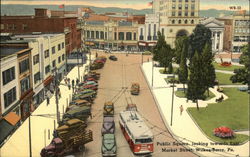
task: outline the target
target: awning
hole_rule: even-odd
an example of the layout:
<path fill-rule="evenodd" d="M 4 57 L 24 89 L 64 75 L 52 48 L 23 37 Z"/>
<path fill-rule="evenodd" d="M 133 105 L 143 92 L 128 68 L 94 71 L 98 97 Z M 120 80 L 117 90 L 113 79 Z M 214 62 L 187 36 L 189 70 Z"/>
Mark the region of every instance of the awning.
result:
<path fill-rule="evenodd" d="M 10 112 L 3 118 L 12 125 L 14 126 L 20 121 L 21 117 L 17 115 L 17 114 L 13 112 Z"/>
<path fill-rule="evenodd" d="M 52 82 L 53 78 L 51 75 L 48 77 L 43 81 L 44 85 L 45 86 L 46 86 L 50 83 Z"/>
<path fill-rule="evenodd" d="M 1 119 L 0 122 L 0 147 L 4 141 L 11 133 L 14 129 L 14 126 L 13 126 L 4 119 Z"/>

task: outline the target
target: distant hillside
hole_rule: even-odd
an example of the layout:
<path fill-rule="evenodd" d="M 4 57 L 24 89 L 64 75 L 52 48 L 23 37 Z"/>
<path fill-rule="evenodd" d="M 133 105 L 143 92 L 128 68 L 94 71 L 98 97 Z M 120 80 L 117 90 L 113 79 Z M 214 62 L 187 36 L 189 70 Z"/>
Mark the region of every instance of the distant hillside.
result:
<path fill-rule="evenodd" d="M 34 8 L 46 8 L 52 10 L 60 10 L 58 7 L 58 5 L 1 5 L 1 15 L 34 15 Z M 88 6 L 77 5 L 73 5 L 71 6 L 67 6 L 66 5 L 65 10 L 71 11 L 75 11 L 80 7 L 89 7 L 97 13 L 114 12 L 127 12 L 135 14 L 145 14 L 152 13 L 152 10 L 150 9 L 137 10 L 128 8 L 127 9 L 115 8 L 103 8 Z M 210 17 L 218 17 L 223 14 L 224 15 L 226 16 L 231 14 L 234 12 L 230 11 L 224 10 L 208 9 L 210 10 L 201 10 L 200 13 L 200 17 L 205 17 L 203 16 Z"/>

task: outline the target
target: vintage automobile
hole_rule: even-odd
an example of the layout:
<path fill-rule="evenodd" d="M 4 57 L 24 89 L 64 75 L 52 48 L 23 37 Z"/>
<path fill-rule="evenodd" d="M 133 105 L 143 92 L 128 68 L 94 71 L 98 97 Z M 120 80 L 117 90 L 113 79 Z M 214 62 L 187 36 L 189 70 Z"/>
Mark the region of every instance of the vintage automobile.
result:
<path fill-rule="evenodd" d="M 128 111 L 137 111 L 137 107 L 136 104 L 127 104 L 126 109 Z"/>
<path fill-rule="evenodd" d="M 130 91 L 132 95 L 138 95 L 140 91 L 140 87 L 139 83 L 132 83 L 131 90 Z"/>
<path fill-rule="evenodd" d="M 116 61 L 118 60 L 116 56 L 112 55 L 108 58 L 111 60 Z"/>
<path fill-rule="evenodd" d="M 102 135 L 109 133 L 110 133 L 114 134 L 115 132 L 115 126 L 114 117 L 103 117 L 103 126 L 101 131 Z"/>
<path fill-rule="evenodd" d="M 102 144 L 102 149 L 101 147 L 102 152 L 102 156 L 106 157 L 107 156 L 116 156 L 117 149 L 115 135 L 113 134 L 105 134 L 103 135 Z"/>
<path fill-rule="evenodd" d="M 113 102 L 109 101 L 107 102 L 105 102 L 104 107 L 103 115 L 106 116 L 114 116 L 114 106 Z"/>
<path fill-rule="evenodd" d="M 91 84 L 89 85 L 84 85 L 79 88 L 82 89 L 88 89 L 95 90 L 95 91 L 99 88 L 96 86 Z"/>
<path fill-rule="evenodd" d="M 79 86 L 89 85 L 93 85 L 98 86 L 98 83 L 94 81 L 87 81 L 80 83 Z"/>

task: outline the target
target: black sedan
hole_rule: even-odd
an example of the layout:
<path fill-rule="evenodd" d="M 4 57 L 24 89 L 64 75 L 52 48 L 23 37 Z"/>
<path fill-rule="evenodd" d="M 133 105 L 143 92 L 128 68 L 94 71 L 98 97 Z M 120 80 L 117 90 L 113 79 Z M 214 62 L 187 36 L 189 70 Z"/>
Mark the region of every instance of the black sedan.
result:
<path fill-rule="evenodd" d="M 116 56 L 112 55 L 108 58 L 111 60 L 116 61 L 118 60 Z"/>

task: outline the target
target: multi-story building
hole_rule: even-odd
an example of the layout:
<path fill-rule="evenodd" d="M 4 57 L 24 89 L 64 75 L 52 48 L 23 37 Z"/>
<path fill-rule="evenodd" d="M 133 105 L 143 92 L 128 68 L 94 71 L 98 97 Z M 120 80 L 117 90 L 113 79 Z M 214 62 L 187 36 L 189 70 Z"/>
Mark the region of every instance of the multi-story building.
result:
<path fill-rule="evenodd" d="M 34 16 L 1 16 L 1 31 L 2 33 L 23 34 L 30 34 L 34 32 L 51 33 L 64 33 L 65 35 L 65 41 L 66 53 L 68 54 L 74 50 L 81 47 L 81 26 L 77 23 L 78 19 L 77 17 L 66 17 L 60 14 L 58 16 L 56 13 L 52 14 L 50 13 L 52 12 L 46 9 L 38 8 L 34 10 L 36 11 Z"/>
<path fill-rule="evenodd" d="M 233 38 L 232 45 L 232 51 L 235 52 L 241 52 L 241 47 L 249 42 L 250 42 L 250 15 L 245 12 L 247 11 L 238 11 L 240 12 L 236 12 L 233 16 L 233 25 L 232 40 Z"/>
<path fill-rule="evenodd" d="M 32 60 L 32 74 L 34 93 L 35 91 L 34 98 L 34 107 L 36 108 L 45 98 L 45 91 L 49 90 L 53 90 L 51 83 L 52 83 L 53 73 L 51 72 L 55 69 L 57 69 L 59 79 L 62 79 L 66 70 L 65 58 L 66 54 L 65 49 L 65 35 L 61 33 L 62 34 L 47 34 L 17 35 L 12 38 L 14 38 L 19 40 L 21 39 L 27 41 L 30 48 L 32 48 L 31 52 Z"/>
<path fill-rule="evenodd" d="M 138 28 L 140 24 L 137 23 L 139 22 L 118 21 L 87 21 L 85 27 L 84 25 L 85 39 L 85 45 L 91 45 L 97 48 L 102 48 L 100 49 L 108 48 L 114 50 L 137 50 L 138 46 Z"/>
<path fill-rule="evenodd" d="M 1 96 L 1 100 L 0 98 L 1 103 L 0 110 L 1 110 L 0 115 L 0 120 L 1 118 L 1 117 L 6 115 L 10 112 L 14 112 L 18 115 L 20 116 L 21 115 L 20 111 L 19 100 L 20 95 L 19 90 L 19 78 L 18 80 L 19 72 L 19 68 L 18 64 L 17 55 L 16 53 L 23 49 L 14 50 L 13 48 L 13 54 L 8 55 L 8 53 L 2 49 L 1 50 L 1 65 L 0 70 Z"/>
<path fill-rule="evenodd" d="M 138 41 L 139 49 L 142 51 L 146 49 L 150 49 L 150 47 L 152 47 L 156 45 L 157 41 L 157 32 L 160 31 L 159 28 L 159 14 L 146 14 L 145 17 L 145 24 L 140 26 L 138 30 L 139 36 L 139 43 Z"/>
<path fill-rule="evenodd" d="M 223 50 L 228 51 L 228 52 L 231 51 L 232 45 L 232 39 L 233 23 L 232 16 L 229 16 L 225 17 L 215 18 L 218 20 L 224 22 L 224 30 L 223 45 Z"/>
<path fill-rule="evenodd" d="M 167 43 L 174 47 L 174 44 L 176 37 L 186 35 L 190 35 L 195 27 L 199 22 L 199 16 L 200 0 L 167 0 L 169 1 L 163 0 L 154 0 L 155 5 L 153 5 L 155 11 L 159 10 L 160 18 L 160 28 L 161 32 L 165 37 Z"/>
<path fill-rule="evenodd" d="M 220 21 L 212 17 L 210 18 L 209 18 L 201 22 L 204 26 L 210 29 L 212 34 L 211 38 L 212 42 L 212 50 L 214 53 L 217 52 L 222 52 L 223 50 L 223 46 L 224 30 L 224 22 L 222 21 Z"/>

